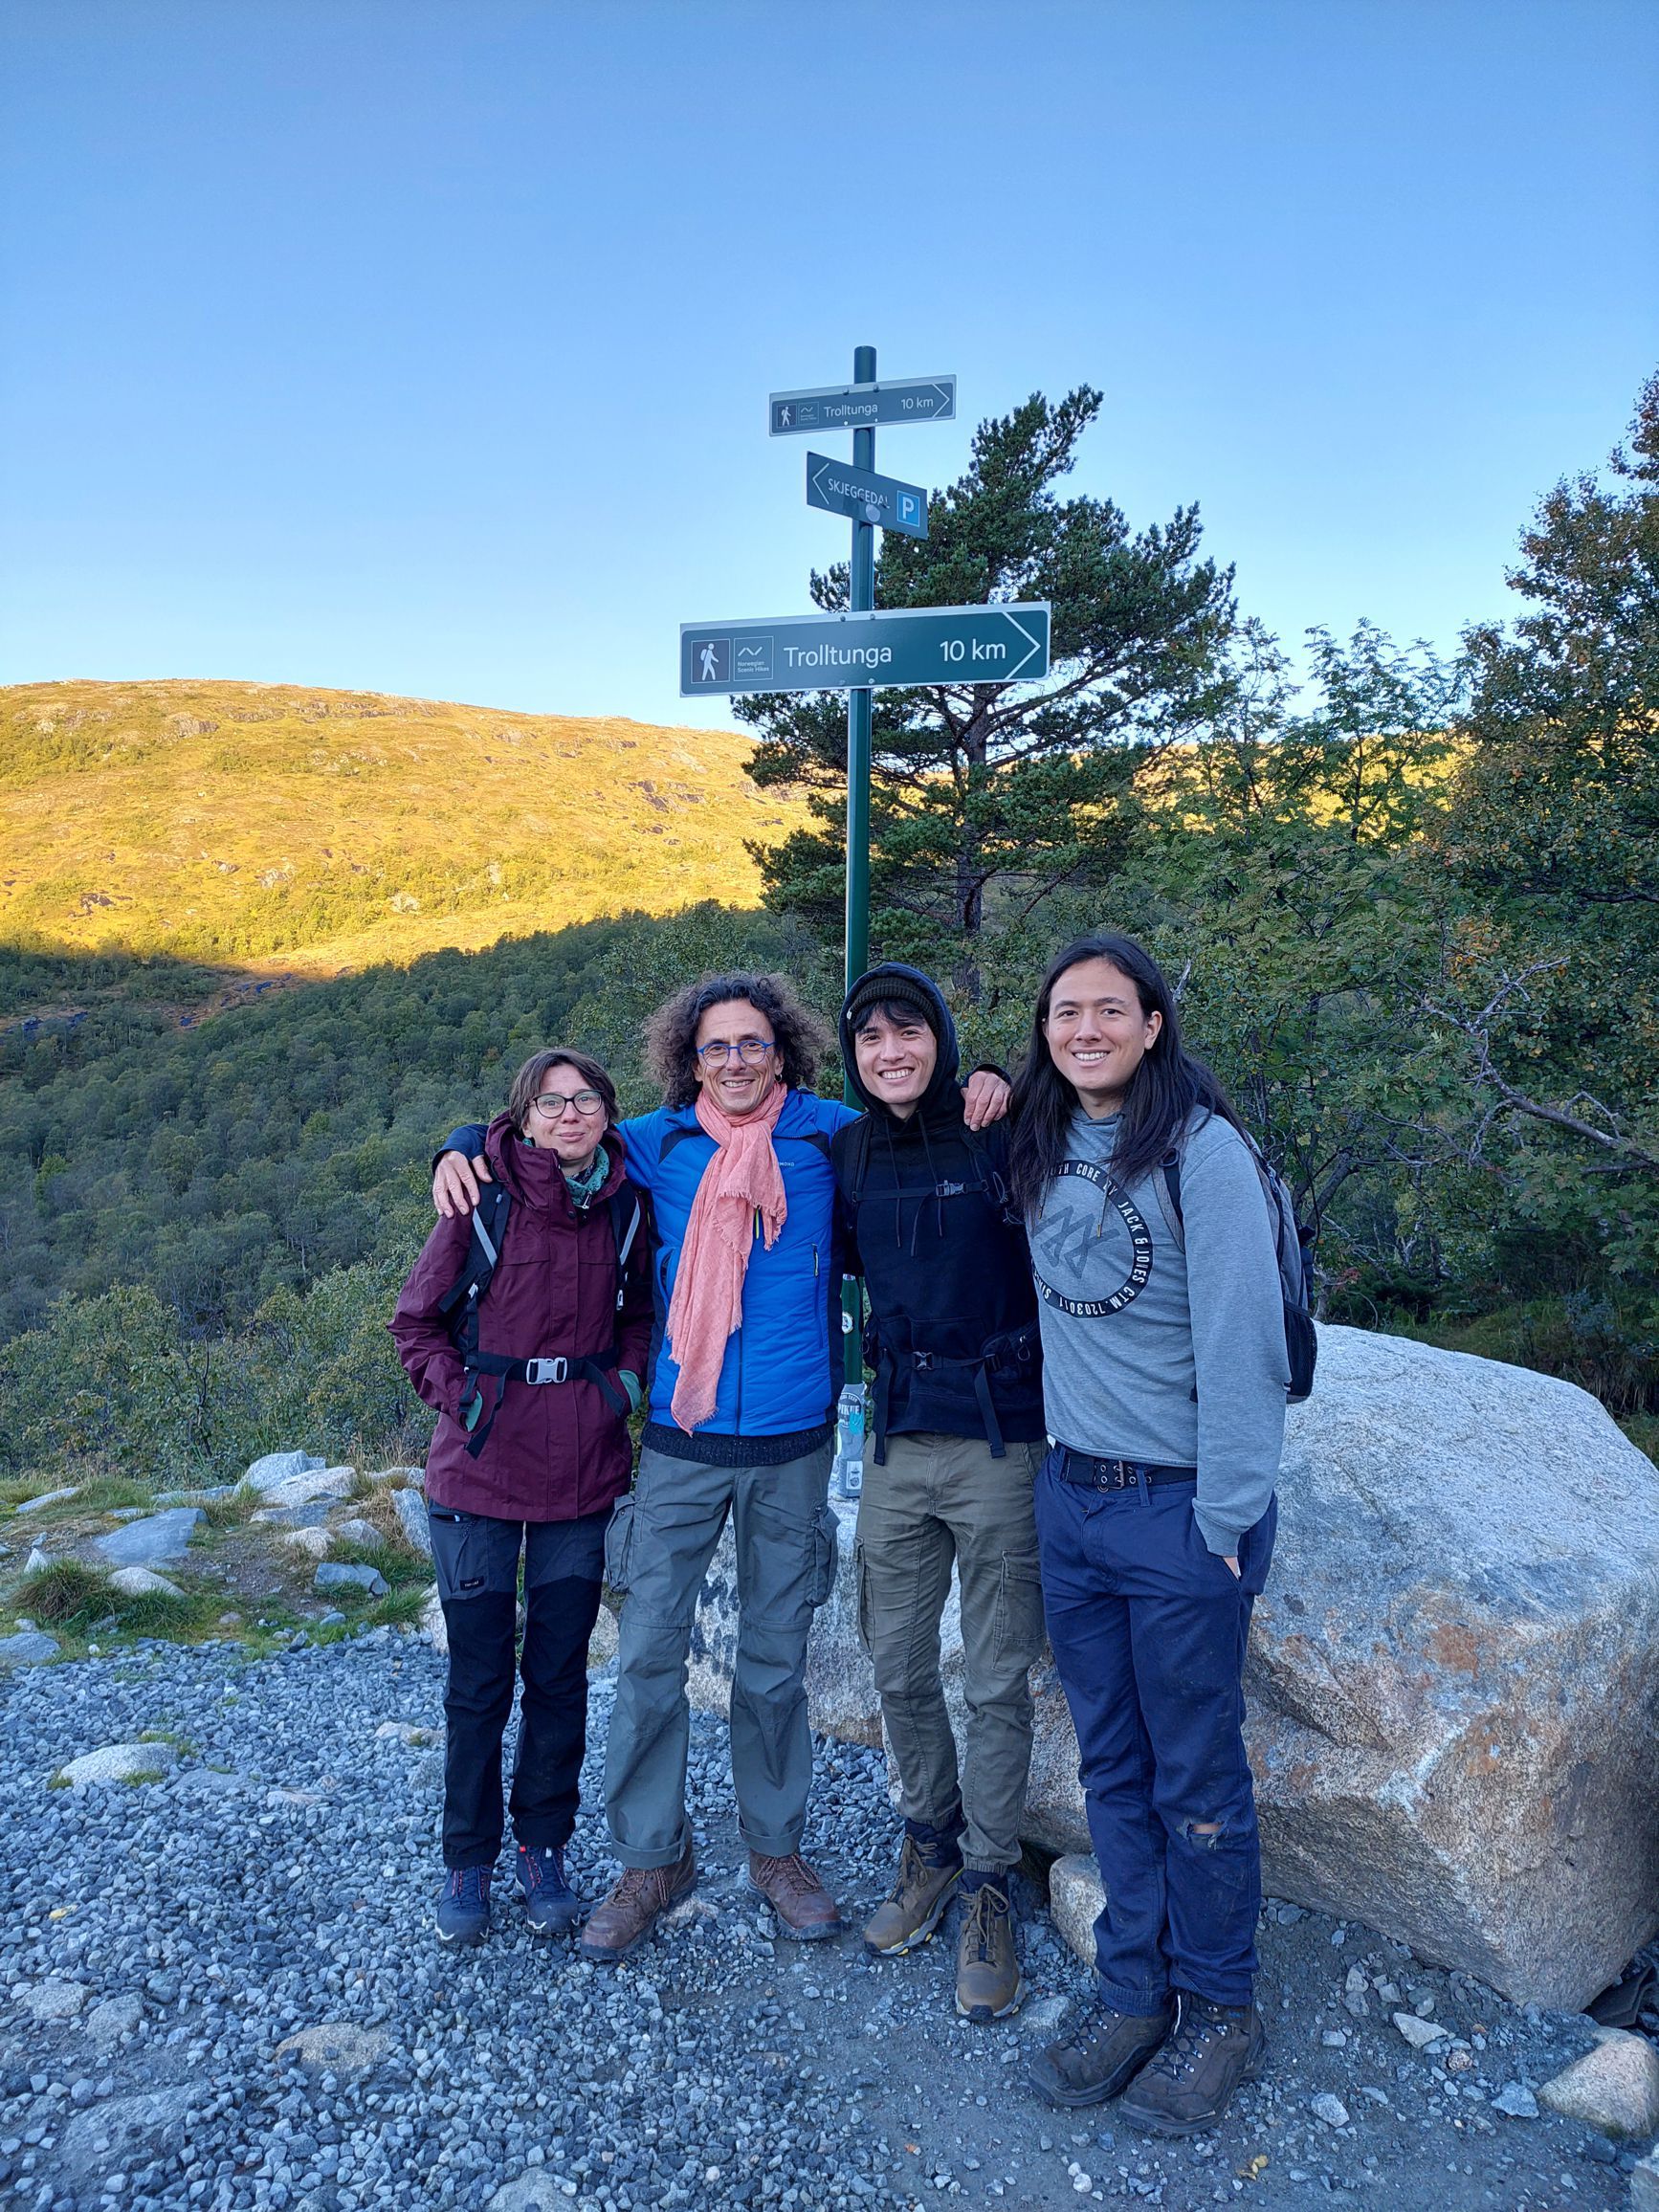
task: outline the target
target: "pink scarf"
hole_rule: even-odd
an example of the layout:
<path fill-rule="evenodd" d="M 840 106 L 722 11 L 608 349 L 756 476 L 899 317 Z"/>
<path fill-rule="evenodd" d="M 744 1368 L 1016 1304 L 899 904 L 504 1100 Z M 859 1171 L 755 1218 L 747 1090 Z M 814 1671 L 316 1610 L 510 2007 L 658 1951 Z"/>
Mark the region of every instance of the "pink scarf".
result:
<path fill-rule="evenodd" d="M 701 1091 L 696 1105 L 697 1119 L 719 1147 L 701 1179 L 693 1203 L 667 1317 L 668 1346 L 679 1368 L 671 1405 L 675 1421 L 688 1435 L 714 1413 L 727 1341 L 741 1325 L 742 1290 L 756 1226 L 769 1250 L 776 1241 L 786 1216 L 785 1189 L 771 1138 L 788 1093 L 779 1082 L 754 1116 L 734 1122 Z"/>

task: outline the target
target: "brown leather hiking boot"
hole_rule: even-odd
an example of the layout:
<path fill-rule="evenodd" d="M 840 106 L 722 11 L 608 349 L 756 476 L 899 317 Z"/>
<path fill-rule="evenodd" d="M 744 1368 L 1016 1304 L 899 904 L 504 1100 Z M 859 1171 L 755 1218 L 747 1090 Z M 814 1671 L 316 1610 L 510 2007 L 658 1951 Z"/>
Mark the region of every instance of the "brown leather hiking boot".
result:
<path fill-rule="evenodd" d="M 839 1935 L 844 1925 L 839 1909 L 811 1867 L 797 1853 L 776 1859 L 750 1852 L 748 1861 L 749 1884 L 771 1903 L 783 1935 L 800 1941 L 819 1940 Z"/>
<path fill-rule="evenodd" d="M 644 1869 L 627 1868 L 590 1914 L 576 1945 L 578 1955 L 597 1962 L 613 1963 L 628 1956 L 652 1935 L 661 1914 L 696 1887 L 697 1868 L 689 1839 L 680 1860 L 671 1867 Z"/>
<path fill-rule="evenodd" d="M 1235 2090 L 1259 2072 L 1267 2051 L 1267 2035 L 1253 2004 L 1232 2009 L 1183 1991 L 1178 1993 L 1178 2013 L 1174 2031 L 1119 2101 L 1118 2112 L 1132 2126 L 1161 2135 L 1185 2136 L 1219 2123 Z"/>
<path fill-rule="evenodd" d="M 1051 2104 L 1070 2108 L 1092 2106 L 1119 2093 L 1139 2073 L 1170 2034 L 1177 2014 L 1173 2000 L 1164 2011 L 1148 2018 L 1124 2015 L 1103 2005 L 1090 2005 L 1076 2021 L 1068 2036 L 1044 2049 L 1031 2064 L 1029 2078 L 1033 2088 Z"/>
<path fill-rule="evenodd" d="M 978 2024 L 1006 2018 L 1017 2011 L 1027 1992 L 1015 1940 L 1011 1904 L 1007 1890 L 993 1882 L 984 1882 L 967 1892 L 958 1944 L 956 2007 L 960 2015 Z"/>
<path fill-rule="evenodd" d="M 935 1863 L 908 1833 L 903 1840 L 896 1877 L 892 1891 L 865 1926 L 863 1936 L 868 1948 L 880 1955 L 902 1955 L 932 1937 L 962 1872 L 961 1860 L 953 1854 L 945 1864 Z"/>

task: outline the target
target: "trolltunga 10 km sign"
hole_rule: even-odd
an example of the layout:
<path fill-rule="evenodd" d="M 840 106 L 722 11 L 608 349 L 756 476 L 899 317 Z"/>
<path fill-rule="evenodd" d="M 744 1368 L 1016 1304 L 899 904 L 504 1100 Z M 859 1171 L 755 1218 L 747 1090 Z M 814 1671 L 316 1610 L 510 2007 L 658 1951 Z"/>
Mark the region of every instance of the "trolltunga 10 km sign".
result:
<path fill-rule="evenodd" d="M 1044 677 L 1050 670 L 1050 604 L 1023 603 L 683 625 L 680 633 L 680 696 L 894 686 L 1007 682 Z"/>

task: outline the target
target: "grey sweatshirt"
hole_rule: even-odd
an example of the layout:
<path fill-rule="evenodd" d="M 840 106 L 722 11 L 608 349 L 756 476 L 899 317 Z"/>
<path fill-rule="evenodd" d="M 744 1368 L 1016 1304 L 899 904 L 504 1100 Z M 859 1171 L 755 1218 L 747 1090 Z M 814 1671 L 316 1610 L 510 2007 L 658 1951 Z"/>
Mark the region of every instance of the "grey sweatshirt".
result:
<path fill-rule="evenodd" d="M 1289 1376 L 1277 1260 L 1262 1186 L 1245 1141 L 1228 1124 L 1206 1115 L 1195 1121 L 1181 1150 L 1184 1254 L 1149 1176 L 1122 1193 L 1109 1178 L 1117 1117 L 1092 1122 L 1080 1110 L 1071 1125 L 1067 1159 L 1028 1230 L 1039 1294 L 1047 1426 L 1054 1440 L 1096 1456 L 1198 1468 L 1195 1517 L 1210 1552 L 1234 1556 L 1240 1535 L 1266 1512 L 1281 1458 Z"/>

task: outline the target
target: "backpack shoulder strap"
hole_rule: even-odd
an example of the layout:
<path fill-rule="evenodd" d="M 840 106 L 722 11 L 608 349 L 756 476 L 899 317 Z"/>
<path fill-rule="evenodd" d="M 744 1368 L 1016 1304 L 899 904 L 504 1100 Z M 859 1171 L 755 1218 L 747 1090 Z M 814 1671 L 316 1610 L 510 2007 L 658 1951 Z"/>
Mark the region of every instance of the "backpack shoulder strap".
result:
<path fill-rule="evenodd" d="M 625 1177 L 607 1201 L 616 1253 L 616 1307 L 620 1312 L 625 1298 L 625 1279 L 630 1256 L 642 1226 L 643 1212 L 639 1190 Z"/>
<path fill-rule="evenodd" d="M 477 1205 L 472 1213 L 468 1250 L 463 1270 L 439 1302 L 439 1310 L 468 1340 L 463 1349 L 476 1347 L 476 1314 L 494 1274 L 511 1206 L 510 1192 L 498 1181 L 480 1185 Z"/>
<path fill-rule="evenodd" d="M 872 1123 L 871 1115 L 867 1112 L 848 1126 L 846 1167 L 848 1185 L 845 1201 L 849 1214 L 854 1215 L 862 1197 L 867 1178 L 872 1140 Z"/>
<path fill-rule="evenodd" d="M 1172 1148 L 1154 1171 L 1154 1185 L 1164 1219 L 1178 1249 L 1184 1251 L 1184 1231 L 1181 1191 L 1182 1166 L 1179 1152 Z"/>

